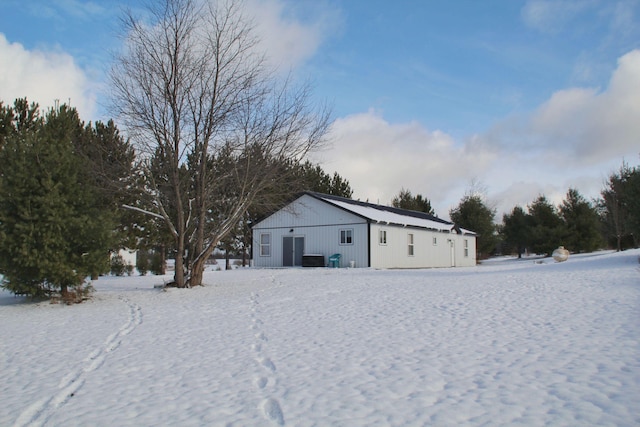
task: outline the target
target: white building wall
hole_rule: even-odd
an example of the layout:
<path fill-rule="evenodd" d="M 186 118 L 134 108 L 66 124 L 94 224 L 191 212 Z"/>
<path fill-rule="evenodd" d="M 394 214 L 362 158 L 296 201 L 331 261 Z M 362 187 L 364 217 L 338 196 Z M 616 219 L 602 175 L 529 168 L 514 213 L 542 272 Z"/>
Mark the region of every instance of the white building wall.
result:
<path fill-rule="evenodd" d="M 121 249 L 118 251 L 118 255 L 123 259 L 124 263 L 132 266 L 135 267 L 137 262 L 137 250 L 125 249 Z"/>
<path fill-rule="evenodd" d="M 328 258 L 335 253 L 341 253 L 341 267 L 347 267 L 352 260 L 357 267 L 368 266 L 367 232 L 368 226 L 365 219 L 344 210 L 331 206 L 308 195 L 303 196 L 258 224 L 253 229 L 253 264 L 257 267 L 283 267 L 283 237 L 304 237 L 304 254 L 320 254 L 324 256 L 325 264 L 329 263 Z M 260 243 L 261 234 L 269 234 L 271 243 L 269 256 L 261 256 Z M 340 245 L 340 230 L 352 230 L 352 244 Z"/>
<path fill-rule="evenodd" d="M 472 266 L 476 264 L 475 236 L 393 225 L 369 224 L 366 219 L 352 213 L 326 203 L 308 195 L 304 195 L 289 205 L 254 226 L 253 233 L 253 265 L 257 267 L 283 267 L 283 237 L 304 237 L 304 254 L 322 254 L 326 265 L 330 256 L 335 253 L 341 253 L 341 267 L 348 267 L 353 260 L 356 267 L 393 268 L 422 268 L 464 266 Z M 268 234 L 270 238 L 269 256 L 260 256 L 260 234 Z M 349 245 L 340 245 L 340 230 L 352 230 L 353 243 Z M 414 235 L 413 256 L 409 255 L 408 240 L 409 233 Z M 379 232 L 382 230 L 386 231 L 387 239 L 386 244 L 379 244 Z M 465 251 L 465 240 L 468 246 Z"/>
<path fill-rule="evenodd" d="M 454 233 L 446 233 L 430 230 L 390 225 L 372 224 L 370 228 L 372 246 L 371 251 L 371 266 L 375 268 L 424 268 L 462 266 L 475 266 L 475 236 L 465 236 Z M 409 235 L 413 235 L 413 256 L 409 251 Z M 380 242 L 380 231 L 386 231 L 386 244 Z M 465 254 L 464 245 L 466 239 L 468 248 Z"/>

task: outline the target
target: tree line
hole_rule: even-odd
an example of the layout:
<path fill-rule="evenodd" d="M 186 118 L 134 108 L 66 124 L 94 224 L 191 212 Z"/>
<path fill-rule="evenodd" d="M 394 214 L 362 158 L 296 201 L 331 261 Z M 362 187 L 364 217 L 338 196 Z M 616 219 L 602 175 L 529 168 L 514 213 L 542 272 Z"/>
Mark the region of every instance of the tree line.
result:
<path fill-rule="evenodd" d="M 161 217 L 147 214 L 146 196 L 149 176 L 145 174 L 146 161 L 139 158 L 131 141 L 123 137 L 113 121 L 90 123 L 83 122 L 75 109 L 65 105 L 41 113 L 39 106 L 24 99 L 17 99 L 12 106 L 0 102 L 0 241 L 0 274 L 4 275 L 2 287 L 16 294 L 42 297 L 59 294 L 71 302 L 86 296 L 86 277 L 95 278 L 110 271 L 121 275 L 127 267 L 117 262 L 110 263 L 110 255 L 123 248 L 138 249 L 141 255 L 138 268 L 143 273 L 149 270 L 162 274 L 165 256 L 176 257 L 175 240 Z M 217 243 L 226 250 L 247 253 L 251 244 L 251 225 L 288 201 L 298 193 L 307 190 L 348 197 L 353 194 L 349 182 L 336 173 L 329 175 L 321 167 L 310 162 L 290 158 L 271 162 L 273 180 L 263 186 L 260 197 L 253 200 L 236 220 L 227 235 Z M 212 194 L 219 202 L 206 213 L 204 221 L 223 222 L 226 214 L 225 197 L 239 197 L 236 180 L 229 179 L 217 194 Z M 209 160 L 207 172 L 217 177 L 232 176 L 237 172 L 239 159 L 226 151 Z M 164 179 L 162 164 L 156 164 L 156 175 L 150 176 L 157 181 Z M 246 173 L 266 173 L 257 168 Z M 149 257 L 161 256 L 161 260 L 149 261 Z M 189 173 L 185 165 L 182 172 Z"/>
<path fill-rule="evenodd" d="M 557 246 L 563 246 L 572 252 L 588 252 L 607 247 L 622 250 L 638 246 L 640 242 L 640 166 L 633 167 L 623 162 L 619 170 L 609 175 L 599 198 L 589 201 L 576 189 L 570 188 L 561 203 L 556 207 L 542 194 L 525 207 L 516 206 L 509 212 L 504 214 L 500 223 L 496 223 L 496 210 L 490 206 L 480 192 L 471 192 L 463 197 L 458 205 L 449 211 L 450 219 L 459 226 L 477 232 L 478 260 L 497 253 L 516 254 L 520 257 L 526 253 L 550 255 Z M 420 194 L 413 196 L 410 191 L 403 188 L 392 202 L 393 206 L 435 215 L 429 200 Z"/>
<path fill-rule="evenodd" d="M 89 264 L 88 259 L 117 243 L 104 243 L 121 238 L 111 231 L 95 230 L 109 235 L 109 239 L 98 239 L 101 247 L 89 248 L 72 241 L 91 239 L 82 227 L 109 223 L 123 224 L 123 232 L 137 248 L 146 245 L 175 258 L 174 287 L 200 286 L 206 262 L 220 242 L 226 242 L 265 211 L 273 208 L 304 184 L 291 184 L 298 175 L 321 175 L 319 187 L 327 186 L 326 178 L 314 166 L 304 163 L 308 153 L 323 146 L 331 113 L 325 105 L 312 103 L 310 85 L 285 75 L 269 65 L 251 21 L 243 15 L 241 1 L 202 2 L 195 0 L 159 0 L 147 3 L 145 10 L 126 11 L 122 18 L 123 49 L 116 55 L 109 74 L 112 110 L 129 135 L 124 153 L 134 152 L 132 163 L 120 165 L 129 172 L 107 184 L 90 175 L 99 166 L 90 164 L 99 154 L 88 147 L 78 147 L 80 137 L 74 128 L 106 126 L 101 124 L 82 126 L 79 118 L 67 119 L 67 114 L 78 115 L 68 106 L 47 112 L 44 118 L 37 117 L 37 108 L 3 108 L 6 139 L 2 142 L 2 202 L 5 209 L 0 218 L 4 282 L 10 289 L 29 294 L 46 292 L 49 287 L 65 291 L 71 286 L 77 286 L 83 275 L 100 272 L 99 258 Z M 23 182 L 11 174 L 30 176 L 27 163 L 40 165 L 29 190 L 19 196 L 12 190 Z M 38 187 L 42 195 L 39 217 L 32 216 L 34 199 L 25 195 Z M 334 175 L 328 183 L 349 194 L 348 182 Z M 23 116 L 37 118 L 34 132 L 27 134 Z M 20 276 L 12 269 L 16 258 L 26 259 Z M 125 190 L 105 198 L 98 195 L 114 186 Z M 127 208 L 110 219 L 106 213 L 115 206 Z M 63 262 L 61 252 L 77 258 L 72 265 Z M 26 206 L 15 207 L 14 196 L 25 197 Z M 37 240 L 39 227 L 48 231 L 45 241 Z M 62 216 L 52 215 L 47 209 L 69 210 Z M 79 193 L 93 193 L 97 204 Z M 48 272 L 41 271 L 44 264 L 53 264 Z M 108 209 L 99 209 L 100 204 L 109 201 Z M 24 242 L 39 242 L 37 249 Z M 15 171 L 3 165 L 15 164 Z M 3 244 L 15 238 L 15 245 Z M 38 228 L 36 218 L 44 221 Z"/>
<path fill-rule="evenodd" d="M 324 146 L 331 113 L 325 105 L 311 103 L 311 86 L 271 68 L 250 20 L 243 15 L 240 1 L 202 2 L 195 0 L 156 0 L 137 15 L 128 11 L 122 18 L 124 46 L 113 62 L 109 82 L 113 115 L 127 131 L 128 138 L 122 137 L 114 122 L 83 123 L 75 109 L 65 105 L 41 113 L 39 107 L 20 98 L 11 105 L 0 104 L 0 274 L 4 275 L 3 286 L 13 292 L 28 295 L 84 295 L 85 278 L 107 272 L 108 254 L 124 246 L 175 258 L 174 287 L 201 286 L 206 262 L 219 245 L 245 254 L 251 240 L 249 229 L 256 220 L 279 207 L 302 189 L 349 197 L 352 193 L 349 183 L 337 174 L 330 175 L 306 160 L 308 153 Z M 558 212 L 541 201 L 530 205 L 524 216 L 531 231 L 521 242 L 493 223 L 495 212 L 476 196 L 470 194 L 449 214 L 458 225 L 478 232 L 478 250 L 484 257 L 493 250 L 498 235 L 507 244 L 543 251 L 542 244 L 552 241 L 548 230 L 575 234 L 576 221 L 566 221 L 564 228 L 557 221 Z M 621 248 L 629 238 L 637 244 L 637 168 L 627 168 L 611 184 L 596 211 Z M 433 211 L 427 198 L 400 194 L 397 203 L 411 202 L 410 209 Z"/>

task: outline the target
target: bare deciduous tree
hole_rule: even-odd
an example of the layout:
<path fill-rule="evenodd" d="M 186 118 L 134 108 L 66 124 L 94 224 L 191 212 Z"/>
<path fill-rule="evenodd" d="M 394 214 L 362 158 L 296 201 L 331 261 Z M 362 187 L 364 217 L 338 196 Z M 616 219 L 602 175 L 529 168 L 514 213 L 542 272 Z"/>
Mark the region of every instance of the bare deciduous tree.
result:
<path fill-rule="evenodd" d="M 141 21 L 129 12 L 123 21 L 126 38 L 125 51 L 117 58 L 111 74 L 115 107 L 143 158 L 141 162 L 145 177 L 147 201 L 143 210 L 163 220 L 174 238 L 176 255 L 175 286 L 182 287 L 201 285 L 205 262 L 216 246 L 231 230 L 264 188 L 284 178 L 276 174 L 283 159 L 300 159 L 323 142 L 329 122 L 328 110 L 311 106 L 308 86 L 296 86 L 267 68 L 249 21 L 242 15 L 242 5 L 238 1 L 160 0 L 158 4 L 149 9 L 150 21 Z"/>

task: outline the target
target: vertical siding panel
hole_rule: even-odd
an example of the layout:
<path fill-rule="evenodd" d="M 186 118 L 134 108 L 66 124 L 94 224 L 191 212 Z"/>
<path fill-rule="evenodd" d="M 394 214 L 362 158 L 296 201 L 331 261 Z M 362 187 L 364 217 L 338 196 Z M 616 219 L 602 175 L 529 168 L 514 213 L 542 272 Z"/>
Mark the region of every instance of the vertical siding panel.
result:
<path fill-rule="evenodd" d="M 367 266 L 367 223 L 365 219 L 316 199 L 308 195 L 304 195 L 286 207 L 257 224 L 253 230 L 253 239 L 254 249 L 253 253 L 254 265 L 258 267 L 282 267 L 282 241 L 285 236 L 300 237 L 305 237 L 305 254 L 323 254 L 326 265 L 331 254 L 341 253 L 341 267 L 349 266 L 349 261 L 354 261 L 356 266 L 363 267 Z M 260 233 L 271 233 L 272 239 L 272 249 L 270 257 L 259 257 L 259 245 Z M 340 229 L 353 229 L 353 245 L 340 245 Z"/>

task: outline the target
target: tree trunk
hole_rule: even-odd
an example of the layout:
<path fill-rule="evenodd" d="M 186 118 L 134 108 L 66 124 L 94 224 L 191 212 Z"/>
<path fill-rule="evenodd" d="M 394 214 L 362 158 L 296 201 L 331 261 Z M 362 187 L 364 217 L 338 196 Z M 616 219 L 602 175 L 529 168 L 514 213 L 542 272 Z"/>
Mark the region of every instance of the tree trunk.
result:
<path fill-rule="evenodd" d="M 166 249 L 165 245 L 161 245 L 160 248 L 160 272 L 162 275 L 166 274 Z"/>
<path fill-rule="evenodd" d="M 182 220 L 183 219 L 180 210 L 178 216 L 180 222 L 179 224 L 176 249 L 175 265 L 174 278 L 175 286 L 179 288 L 184 288 L 189 286 L 185 279 L 185 236 L 186 232 L 184 224 Z"/>
<path fill-rule="evenodd" d="M 175 287 L 182 288 L 186 287 L 184 269 L 184 264 L 183 251 L 178 250 L 176 254 L 175 264 L 174 279 Z"/>
<path fill-rule="evenodd" d="M 196 259 L 193 263 L 191 267 L 191 272 L 189 279 L 189 286 L 193 287 L 198 286 L 202 286 L 203 274 L 209 254 L 208 255 Z"/>

